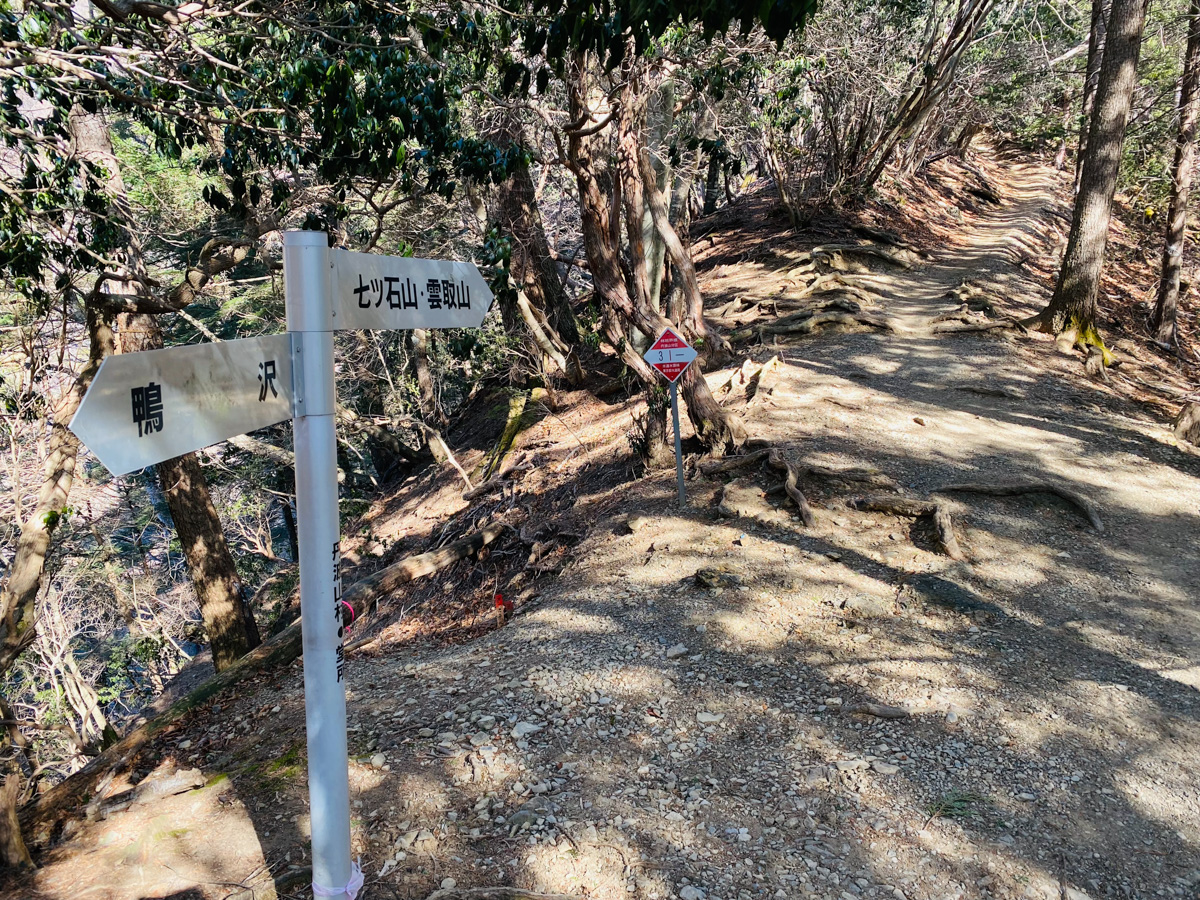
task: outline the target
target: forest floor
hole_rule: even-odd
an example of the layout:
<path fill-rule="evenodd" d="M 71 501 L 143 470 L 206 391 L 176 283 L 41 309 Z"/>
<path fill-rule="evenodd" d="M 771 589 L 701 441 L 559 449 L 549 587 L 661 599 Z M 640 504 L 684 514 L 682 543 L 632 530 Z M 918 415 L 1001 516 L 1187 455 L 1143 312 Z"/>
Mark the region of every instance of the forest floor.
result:
<path fill-rule="evenodd" d="M 806 529 L 774 486 L 780 477 L 751 467 L 708 478 L 690 460 L 687 509 L 676 508 L 674 471 L 633 472 L 628 435 L 639 401 L 564 392 L 540 405 L 518 440 L 516 457 L 534 465 L 506 495 L 465 502 L 455 473 L 432 470 L 404 484 L 347 535 L 347 558 L 378 566 L 502 518 L 514 526 L 511 539 L 393 595 L 354 640 L 349 677 L 354 843 L 367 875 L 364 899 L 423 898 L 440 887 L 518 886 L 604 900 L 815 898 L 822 900 L 1064 900 L 1200 896 L 1200 560 L 1200 458 L 1176 446 L 1163 412 L 1169 401 L 1138 392 L 1183 380 L 1132 340 L 1110 384 L 1087 380 L 1078 355 L 1059 355 L 1052 340 L 1019 332 L 935 333 L 935 321 L 961 305 L 950 293 L 969 280 L 1000 314 L 1028 315 L 1043 305 L 1063 217 L 1061 178 L 1037 164 L 980 159 L 1000 204 L 969 202 L 934 174 L 909 204 L 926 212 L 920 264 L 864 274 L 894 330 L 864 328 L 749 346 L 750 366 L 708 373 L 721 400 L 801 467 L 816 524 Z M 100 900 L 306 897 L 307 804 L 301 680 L 298 663 L 242 683 L 155 740 L 41 856 L 41 871 L 6 897 Z M 763 201 L 732 205 L 695 244 L 705 290 L 714 312 L 733 299 L 787 299 L 801 255 L 826 236 L 788 231 Z M 877 489 L 818 474 L 817 466 L 867 468 L 893 479 L 907 497 L 926 499 L 947 485 L 1037 480 L 1068 488 L 1094 503 L 1102 531 L 1078 507 L 1050 494 L 936 494 L 952 513 L 965 561 L 944 556 L 925 521 L 856 509 L 849 501 Z M 495 439 L 478 428 L 451 440 L 468 471 L 478 467 Z M 517 600 L 516 615 L 498 628 L 493 591 Z M 769 384 L 756 367 L 777 356 Z"/>

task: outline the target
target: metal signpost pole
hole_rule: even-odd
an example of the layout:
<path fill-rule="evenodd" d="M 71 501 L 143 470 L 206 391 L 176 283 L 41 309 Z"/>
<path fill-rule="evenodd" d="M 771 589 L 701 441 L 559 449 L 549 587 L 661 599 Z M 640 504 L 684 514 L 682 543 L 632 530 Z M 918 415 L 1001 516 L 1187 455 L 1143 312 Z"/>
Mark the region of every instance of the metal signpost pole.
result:
<path fill-rule="evenodd" d="M 323 900 L 354 900 L 363 885 L 362 869 L 351 861 L 343 613 L 336 455 L 333 332 L 339 329 L 480 328 L 494 296 L 473 263 L 392 257 L 330 249 L 324 232 L 285 232 L 283 260 L 287 334 L 113 356 L 104 361 L 69 427 L 116 476 L 291 418 L 293 422 L 313 874 L 313 893 Z M 673 347 L 685 346 L 673 331 Z"/>
<path fill-rule="evenodd" d="M 644 355 L 644 359 L 669 381 L 673 425 L 678 487 L 678 500 L 680 508 L 686 508 L 684 471 L 682 457 L 677 382 L 689 366 L 697 357 L 697 353 L 675 329 L 667 326 Z"/>
<path fill-rule="evenodd" d="M 673 379 L 670 383 L 670 393 L 674 433 L 674 444 L 676 460 L 678 491 L 678 500 L 681 508 L 686 507 L 684 471 L 681 448 L 680 421 L 678 403 L 677 383 Z"/>
<path fill-rule="evenodd" d="M 351 861 L 346 709 L 340 576 L 340 532 L 337 488 L 333 346 L 332 275 L 327 236 L 321 232 L 285 232 L 284 237 L 284 281 L 287 327 L 292 339 L 295 408 L 293 417 L 297 515 L 301 593 L 303 664 L 307 735 L 313 887 L 316 896 L 352 900 L 361 884 L 361 875 Z"/>

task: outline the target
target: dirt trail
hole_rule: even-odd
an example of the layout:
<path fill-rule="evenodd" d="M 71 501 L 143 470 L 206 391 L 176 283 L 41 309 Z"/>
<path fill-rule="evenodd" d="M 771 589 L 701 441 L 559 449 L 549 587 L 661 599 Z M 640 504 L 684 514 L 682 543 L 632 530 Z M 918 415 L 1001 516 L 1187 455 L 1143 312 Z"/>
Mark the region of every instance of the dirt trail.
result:
<path fill-rule="evenodd" d="M 1040 252 L 1041 236 L 1036 227 L 1046 212 L 1048 197 L 1052 196 L 1054 183 L 1049 173 L 1035 165 L 1017 165 L 1010 172 L 1004 204 L 970 229 L 970 249 L 949 249 L 934 252 L 931 264 L 916 272 L 880 274 L 875 280 L 886 289 L 888 316 L 902 334 L 924 335 L 929 333 L 931 321 L 937 314 L 948 312 L 958 306 L 958 302 L 946 299 L 946 293 L 968 279 L 980 281 L 1010 273 L 1016 263 Z"/>
<path fill-rule="evenodd" d="M 676 510 L 671 472 L 572 499 L 570 512 L 591 527 L 567 569 L 506 627 L 461 648 L 382 648 L 353 660 L 350 677 L 356 848 L 369 874 L 364 899 L 423 898 L 450 878 L 461 887 L 512 884 L 597 898 L 712 900 L 972 900 L 1194 897 L 1200 896 L 1200 795 L 1192 766 L 1200 747 L 1200 567 L 1196 560 L 1200 465 L 1171 445 L 1164 426 L 1079 374 L 1079 365 L 1037 338 L 932 334 L 929 321 L 958 304 L 945 294 L 969 277 L 1003 298 L 1003 313 L 1031 313 L 1044 299 L 1019 262 L 1040 251 L 1050 178 L 1034 166 L 1014 166 L 1002 188 L 1006 201 L 969 225 L 969 249 L 937 252 L 926 267 L 875 278 L 898 332 L 854 332 L 753 349 L 755 360 L 783 359 L 773 391 L 726 399 L 745 414 L 751 433 L 777 441 L 799 462 L 876 467 L 916 498 L 952 482 L 1053 478 L 1096 502 L 1105 528 L 1099 534 L 1074 507 L 1044 494 L 1002 498 L 947 494 L 968 560 L 957 564 L 938 553 L 924 524 L 848 507 L 861 486 L 811 477 L 804 482 L 818 521 L 806 530 L 771 489 L 779 476 L 748 468 L 728 492 L 722 478 L 691 477 L 687 510 Z M 158 753 L 232 781 L 197 793 L 198 813 L 160 813 L 155 848 L 108 859 L 148 829 L 133 809 L 99 813 L 55 852 L 27 896 L 66 898 L 87 866 L 112 865 L 91 898 L 273 896 L 259 865 L 303 889 L 306 818 L 299 676 L 294 668 L 175 736 Z M 183 892 L 169 877 L 176 855 L 221 861 L 220 874 Z M 790 289 L 778 270 L 744 261 L 704 276 L 752 279 L 770 294 Z M 598 445 L 597 426 L 577 419 L 561 433 L 563 447 Z M 241 842 L 232 861 L 219 853 L 227 833 Z M 742 517 L 717 514 L 723 494 Z M 191 746 L 204 734 L 226 753 Z M 879 718 L 866 703 L 898 709 Z"/>

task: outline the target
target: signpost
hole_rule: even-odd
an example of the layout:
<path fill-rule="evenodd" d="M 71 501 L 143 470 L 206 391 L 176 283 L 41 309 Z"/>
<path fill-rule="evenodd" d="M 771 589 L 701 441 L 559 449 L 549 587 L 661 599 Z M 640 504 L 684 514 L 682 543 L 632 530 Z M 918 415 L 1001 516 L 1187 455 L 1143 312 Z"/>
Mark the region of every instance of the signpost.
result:
<path fill-rule="evenodd" d="M 330 249 L 324 232 L 284 233 L 284 281 L 287 334 L 113 356 L 105 361 L 69 427 L 113 474 L 125 474 L 248 431 L 293 418 L 314 895 L 318 897 L 353 900 L 363 884 L 362 870 L 351 860 L 340 539 L 337 491 L 333 331 L 350 329 L 479 328 L 493 299 L 486 283 L 473 264 L 381 256 Z"/>
<path fill-rule="evenodd" d="M 357 329 L 376 330 L 461 328 L 478 328 L 487 311 L 492 295 L 476 266 L 470 263 L 383 256 L 337 249 L 330 252 L 333 275 L 333 326 L 335 330 Z"/>
<path fill-rule="evenodd" d="M 237 435 L 271 425 L 292 417 L 293 383 L 289 335 L 285 334 L 111 356 L 104 361 L 70 425 L 72 431 L 114 475 L 125 474 Z"/>
<path fill-rule="evenodd" d="M 680 426 L 677 391 L 677 381 L 698 354 L 686 341 L 682 336 L 671 327 L 667 327 L 645 354 L 644 359 L 669 381 L 674 434 L 679 504 L 681 508 L 686 505 L 684 476 L 681 447 Z"/>

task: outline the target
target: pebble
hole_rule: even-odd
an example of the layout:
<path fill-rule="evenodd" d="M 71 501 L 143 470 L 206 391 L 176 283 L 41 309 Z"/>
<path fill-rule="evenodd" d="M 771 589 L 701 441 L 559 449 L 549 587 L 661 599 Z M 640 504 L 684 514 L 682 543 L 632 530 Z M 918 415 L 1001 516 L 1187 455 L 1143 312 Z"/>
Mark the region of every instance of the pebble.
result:
<path fill-rule="evenodd" d="M 709 712 L 701 712 L 697 714 L 697 720 L 702 724 L 716 724 L 724 720 L 724 714 L 713 713 Z"/>
<path fill-rule="evenodd" d="M 679 643 L 669 648 L 666 652 L 666 659 L 675 659 L 684 656 L 688 653 L 688 649 L 685 644 Z"/>
<path fill-rule="evenodd" d="M 511 732 L 513 738 L 518 740 L 542 730 L 542 726 L 527 722 L 519 722 L 513 728 Z"/>
<path fill-rule="evenodd" d="M 682 900 L 705 900 L 706 895 L 702 890 L 691 885 L 687 885 L 679 890 L 678 897 Z"/>
<path fill-rule="evenodd" d="M 455 879 L 451 877 L 447 877 L 441 881 L 440 886 L 442 890 L 449 890 L 457 887 L 457 883 Z"/>
<path fill-rule="evenodd" d="M 883 775 L 896 775 L 900 770 L 900 766 L 884 762 L 879 760 L 872 761 L 872 767 L 876 773 Z"/>
<path fill-rule="evenodd" d="M 386 756 L 382 753 L 376 753 L 371 757 L 370 762 L 371 765 L 376 768 L 382 768 L 387 762 Z"/>

